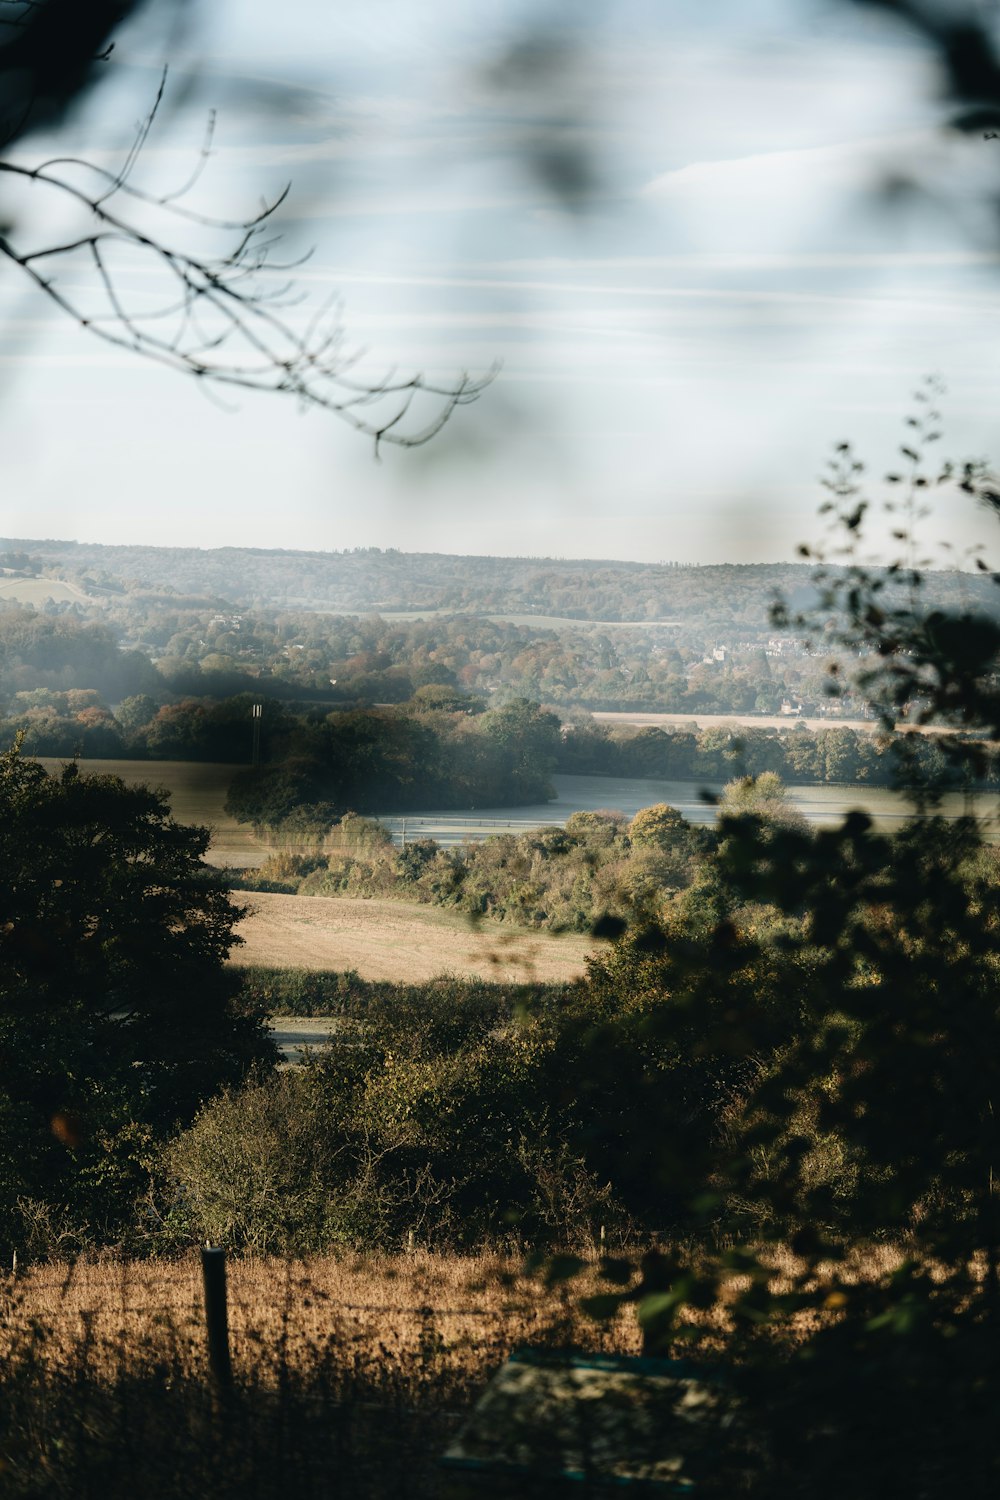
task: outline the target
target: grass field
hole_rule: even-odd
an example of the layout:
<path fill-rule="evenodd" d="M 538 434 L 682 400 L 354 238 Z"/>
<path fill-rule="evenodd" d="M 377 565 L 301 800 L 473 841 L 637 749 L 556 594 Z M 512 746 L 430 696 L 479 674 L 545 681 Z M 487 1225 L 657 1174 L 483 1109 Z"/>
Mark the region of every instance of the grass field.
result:
<path fill-rule="evenodd" d="M 78 763 L 82 775 L 112 774 L 119 777 L 128 785 L 144 784 L 164 788 L 169 792 L 173 814 L 182 823 L 208 826 L 213 831 L 207 862 L 220 866 L 257 866 L 272 852 L 262 848 L 248 827 L 240 824 L 224 811 L 224 804 L 232 776 L 243 766 L 200 762 L 83 759 Z M 60 759 L 42 758 L 41 762 L 50 771 L 57 771 L 63 763 Z"/>
<path fill-rule="evenodd" d="M 298 897 L 255 892 L 239 899 L 254 911 L 238 928 L 246 943 L 234 954 L 239 963 L 327 970 L 355 969 L 363 978 L 419 982 L 447 973 L 517 981 L 560 982 L 583 973 L 585 955 L 595 945 L 580 936 L 557 937 L 482 924 L 478 929 L 456 914 L 401 901 Z M 250 829 L 226 815 L 222 805 L 237 765 L 164 761 L 82 760 L 81 774 L 115 774 L 129 784 L 163 786 L 170 792 L 172 809 L 180 822 L 209 825 L 213 834 L 207 860 L 218 866 L 257 866 L 272 852 L 259 845 Z M 52 772 L 63 762 L 47 758 L 41 762 Z"/>
<path fill-rule="evenodd" d="M 326 970 L 355 969 L 362 978 L 418 983 L 446 974 L 516 982 L 561 982 L 583 974 L 585 956 L 598 946 L 593 939 L 577 935 L 557 936 L 472 922 L 454 912 L 384 899 L 317 898 L 255 892 L 238 898 L 253 909 L 238 928 L 245 944 L 232 955 L 239 965 Z"/>
<path fill-rule="evenodd" d="M 229 1308 L 234 1360 L 237 1370 L 257 1357 L 257 1335 L 276 1345 L 285 1325 L 288 1361 L 299 1365 L 337 1329 L 344 1328 L 375 1357 L 410 1360 L 419 1353 L 427 1312 L 439 1319 L 453 1363 L 467 1370 L 482 1369 L 485 1360 L 478 1335 L 488 1330 L 490 1346 L 498 1334 L 503 1352 L 566 1314 L 566 1306 L 537 1281 L 517 1276 L 522 1261 L 493 1255 L 433 1255 L 419 1251 L 409 1255 L 315 1257 L 306 1262 L 232 1258 L 229 1268 Z M 86 1314 L 96 1335 L 112 1335 L 116 1344 L 152 1321 L 151 1314 L 180 1328 L 193 1322 L 200 1336 L 202 1321 L 201 1267 L 196 1255 L 181 1261 L 105 1261 L 39 1265 L 18 1281 L 19 1313 L 0 1328 L 0 1354 L 13 1324 L 49 1318 L 61 1329 L 46 1348 L 45 1357 L 55 1363 L 66 1355 Z M 625 1315 L 609 1340 L 623 1352 L 639 1352 L 639 1330 L 634 1318 Z M 190 1374 L 205 1369 L 202 1341 L 198 1336 L 189 1352 Z M 574 1310 L 577 1333 L 600 1338 L 600 1329 Z"/>
<path fill-rule="evenodd" d="M 26 604 L 39 604 L 47 601 L 94 604 L 101 601 L 87 594 L 75 585 L 61 580 L 38 578 L 0 577 L 0 599 L 7 599 Z"/>
<path fill-rule="evenodd" d="M 595 1322 L 580 1311 L 581 1295 L 608 1288 L 590 1273 L 552 1286 L 526 1274 L 519 1256 L 430 1254 L 419 1248 L 409 1254 L 311 1257 L 305 1261 L 232 1259 L 229 1266 L 229 1322 L 234 1382 L 220 1391 L 209 1374 L 199 1259 L 48 1263 L 17 1278 L 0 1274 L 0 1491 L 7 1500 L 165 1500 L 187 1495 L 222 1500 L 449 1500 L 472 1495 L 549 1497 L 557 1492 L 546 1479 L 530 1487 L 522 1474 L 493 1489 L 478 1472 L 458 1489 L 438 1461 L 499 1366 L 517 1347 L 587 1351 L 589 1355 L 639 1353 L 640 1336 L 634 1307 L 620 1308 L 611 1322 Z M 705 1497 L 851 1495 L 852 1486 L 823 1487 L 821 1474 L 796 1465 L 789 1483 L 775 1487 L 766 1445 L 744 1444 L 737 1429 L 735 1447 L 722 1443 L 698 1466 L 698 1445 L 685 1443 Z M 950 1448 L 945 1485 L 893 1481 L 907 1448 L 883 1421 L 877 1428 L 877 1452 L 889 1458 L 865 1496 L 987 1494 L 996 1488 L 951 1483 L 957 1466 Z M 846 1263 L 819 1268 L 820 1288 L 870 1283 L 899 1269 L 902 1253 L 882 1245 L 858 1250 Z M 700 1325 L 707 1338 L 697 1353 L 741 1354 L 728 1344 L 734 1325 L 726 1304 L 747 1279 L 736 1275 L 714 1308 L 685 1310 L 682 1322 Z M 827 1323 L 832 1314 L 805 1312 L 770 1341 L 779 1354 Z M 561 1428 L 560 1444 L 589 1454 L 591 1401 L 584 1390 L 576 1414 L 581 1427 Z M 761 1414 L 783 1435 L 782 1397 L 764 1389 Z M 811 1415 L 827 1429 L 839 1416 L 834 1389 Z M 803 1269 L 784 1251 L 766 1257 L 780 1274 Z M 574 1485 L 581 1495 L 617 1493 L 619 1486 Z M 652 1431 L 648 1457 L 663 1456 L 660 1422 Z M 845 1425 L 838 1438 L 849 1445 L 856 1433 Z M 685 1495 L 693 1485 L 655 1487 Z"/>

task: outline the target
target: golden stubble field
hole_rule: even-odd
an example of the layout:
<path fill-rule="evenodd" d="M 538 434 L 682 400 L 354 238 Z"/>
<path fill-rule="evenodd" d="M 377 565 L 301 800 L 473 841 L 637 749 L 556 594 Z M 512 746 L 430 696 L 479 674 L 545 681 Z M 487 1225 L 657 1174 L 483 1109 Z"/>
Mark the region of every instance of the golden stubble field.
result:
<path fill-rule="evenodd" d="M 443 1500 L 439 1460 L 465 1414 L 515 1346 L 561 1347 L 583 1343 L 612 1352 L 639 1347 L 634 1315 L 621 1316 L 619 1329 L 600 1329 L 577 1308 L 579 1282 L 550 1290 L 519 1274 L 520 1262 L 491 1256 L 434 1257 L 419 1251 L 406 1256 L 319 1256 L 306 1261 L 232 1260 L 227 1271 L 233 1389 L 222 1393 L 210 1378 L 200 1265 L 196 1252 L 172 1261 L 49 1263 L 16 1278 L 0 1274 L 0 1494 L 13 1500 L 75 1500 L 86 1495 L 108 1500 L 174 1500 L 181 1495 L 219 1500 L 327 1500 L 350 1496 L 352 1500 Z"/>
<path fill-rule="evenodd" d="M 408 1253 L 317 1255 L 305 1260 L 231 1257 L 227 1269 L 229 1320 L 234 1368 L 258 1371 L 277 1351 L 290 1367 L 303 1368 L 333 1348 L 354 1359 L 410 1365 L 421 1360 L 431 1340 L 437 1363 L 473 1377 L 523 1344 L 587 1347 L 594 1352 L 638 1354 L 643 1341 L 634 1308 L 626 1306 L 610 1321 L 594 1321 L 580 1309 L 583 1296 L 609 1287 L 596 1273 L 596 1255 L 582 1277 L 550 1287 L 543 1278 L 526 1274 L 522 1258 L 495 1253 L 437 1254 L 420 1249 Z M 83 1338 L 113 1366 L 148 1361 L 152 1346 L 168 1341 L 177 1373 L 202 1374 L 205 1368 L 205 1327 L 201 1267 L 197 1251 L 178 1259 L 121 1260 L 111 1257 L 36 1265 L 17 1278 L 0 1276 L 0 1360 L 35 1327 L 46 1331 L 37 1348 L 38 1359 L 57 1365 L 71 1357 Z M 819 1268 L 819 1282 L 836 1286 L 869 1285 L 892 1274 L 906 1257 L 899 1245 L 859 1246 L 846 1263 Z M 733 1275 L 717 1307 L 704 1313 L 689 1309 L 684 1319 L 711 1329 L 709 1343 L 732 1329 L 726 1308 L 747 1278 Z M 777 1291 L 788 1290 L 802 1263 L 781 1247 L 769 1247 L 764 1257 L 778 1273 Z M 816 1329 L 818 1314 L 796 1314 L 782 1336 L 793 1343 Z"/>
<path fill-rule="evenodd" d="M 323 898 L 252 892 L 234 897 L 251 911 L 237 929 L 245 944 L 234 951 L 233 960 L 236 964 L 328 970 L 354 969 L 364 979 L 421 983 L 444 974 L 479 977 L 503 982 L 563 982 L 584 974 L 586 956 L 602 945 L 581 935 L 551 935 L 479 922 L 446 910 L 385 899 Z"/>

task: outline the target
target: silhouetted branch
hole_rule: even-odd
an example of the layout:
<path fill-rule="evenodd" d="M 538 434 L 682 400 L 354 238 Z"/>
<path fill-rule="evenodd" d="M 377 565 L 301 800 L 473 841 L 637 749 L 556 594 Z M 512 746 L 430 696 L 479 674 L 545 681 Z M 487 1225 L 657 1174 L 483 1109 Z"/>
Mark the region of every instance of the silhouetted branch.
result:
<path fill-rule="evenodd" d="M 33 249 L 16 246 L 9 232 L 0 234 L 0 255 L 21 269 L 53 305 L 105 342 L 215 385 L 278 392 L 334 413 L 376 441 L 411 447 L 426 442 L 440 430 L 454 409 L 475 399 L 492 376 L 474 378 L 463 372 L 452 382 L 431 381 L 421 374 L 368 381 L 352 376 L 363 351 L 347 351 L 336 304 L 316 312 L 300 331 L 289 314 L 301 302 L 286 274 L 302 265 L 308 255 L 286 263 L 273 258 L 281 235 L 268 233 L 288 188 L 246 220 L 218 219 L 196 211 L 182 201 L 198 181 L 210 156 L 214 122 L 211 118 L 195 169 L 177 190 L 153 195 L 131 180 L 165 95 L 165 73 L 150 109 L 116 172 L 75 156 L 54 157 L 35 165 L 0 159 L 0 176 L 43 187 L 87 218 L 86 228 L 61 242 Z M 124 289 L 116 261 L 124 252 L 135 269 L 165 278 L 172 290 L 150 307 Z M 192 229 L 231 237 L 222 253 L 202 255 L 171 242 L 171 233 L 181 221 Z M 82 255 L 96 272 L 96 285 L 86 292 L 64 286 L 58 280 L 59 266 L 77 262 Z M 435 401 L 430 419 L 414 425 L 406 421 L 421 394 Z M 141 210 L 150 210 L 160 219 L 156 228 L 142 227 Z"/>

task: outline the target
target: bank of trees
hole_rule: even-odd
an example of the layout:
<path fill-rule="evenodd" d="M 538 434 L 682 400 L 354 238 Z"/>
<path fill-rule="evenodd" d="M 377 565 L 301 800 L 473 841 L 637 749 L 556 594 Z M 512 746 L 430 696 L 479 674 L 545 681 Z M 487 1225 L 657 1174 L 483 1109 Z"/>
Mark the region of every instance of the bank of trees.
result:
<path fill-rule="evenodd" d="M 239 820 L 263 827 L 277 828 L 295 815 L 326 827 L 345 812 L 399 812 L 431 806 L 467 808 L 479 805 L 514 805 L 548 800 L 553 794 L 550 778 L 555 767 L 559 741 L 559 720 L 536 705 L 518 700 L 486 712 L 430 706 L 418 700 L 408 709 L 332 714 L 317 724 L 301 726 L 291 738 L 290 753 L 273 765 L 236 774 L 226 807 Z"/>
<path fill-rule="evenodd" d="M 431 613 L 423 620 L 365 613 L 337 615 L 259 600 L 240 605 L 217 595 L 131 587 L 106 575 L 99 586 L 89 571 L 78 575 L 95 599 L 91 605 L 50 605 L 37 617 L 57 648 L 54 621 L 67 649 L 47 651 L 46 679 L 28 680 L 27 665 L 0 647 L 0 695 L 42 685 L 100 690 L 123 674 L 89 665 L 75 636 L 95 629 L 128 644 L 128 670 L 145 674 L 139 686 L 107 687 L 110 702 L 118 692 L 150 691 L 163 702 L 255 692 L 287 701 L 296 698 L 343 707 L 405 702 L 424 686 L 444 686 L 490 697 L 524 696 L 551 704 L 563 713 L 573 709 L 653 711 L 692 714 L 779 714 L 783 704 L 817 715 L 830 709 L 826 665 L 834 651 L 828 638 L 807 650 L 801 632 L 786 628 L 777 634 L 767 612 L 774 589 L 783 582 L 794 606 L 810 601 L 806 570 L 778 567 L 659 570 L 689 580 L 665 624 L 653 618 L 635 629 L 607 622 L 587 600 L 599 597 L 602 564 L 577 565 L 579 608 L 561 620 L 515 599 L 507 618 L 491 615 L 492 603 L 453 605 L 472 613 Z M 965 574 L 941 573 L 930 584 L 936 604 L 958 608 L 963 595 L 987 611 L 993 604 L 982 580 Z M 269 559 L 279 570 L 292 554 L 252 554 L 247 563 L 261 569 Z M 863 712 L 863 698 L 850 696 L 837 706 L 850 718 Z M 485 560 L 443 559 L 457 572 Z M 394 599 L 378 594 L 379 608 L 389 611 Z"/>
<path fill-rule="evenodd" d="M 606 916 L 629 920 L 662 909 L 669 898 L 694 883 L 715 840 L 712 830 L 692 827 L 674 808 L 662 804 L 644 809 L 631 820 L 612 811 L 576 812 L 563 827 L 547 827 L 519 835 L 503 834 L 444 850 L 431 839 L 411 838 L 398 850 L 383 826 L 350 814 L 324 835 L 324 852 L 276 852 L 259 868 L 233 878 L 238 889 L 282 891 L 319 897 L 389 897 L 448 907 L 522 928 L 587 933 Z"/>
<path fill-rule="evenodd" d="M 233 978 L 223 964 L 234 943 L 235 910 L 222 883 L 201 863 L 209 833 L 173 822 L 164 795 L 108 777 L 83 778 L 72 764 L 57 778 L 12 750 L 0 756 L 0 1108 L 4 1124 L 0 1164 L 0 1235 L 7 1249 L 100 1242 L 127 1232 L 159 1141 L 223 1085 L 236 1083 L 272 1053 L 257 1021 L 239 1016 Z"/>
<path fill-rule="evenodd" d="M 115 632 L 99 622 L 83 622 L 70 617 L 41 613 L 30 608 L 0 609 L 0 696 L 6 699 L 18 692 L 44 690 L 59 692 L 76 689 L 93 690 L 109 701 L 160 685 L 160 680 L 147 657 L 138 651 L 121 651 Z"/>
<path fill-rule="evenodd" d="M 699 730 L 647 728 L 636 730 L 579 717 L 572 721 L 563 738 L 558 769 L 564 773 L 642 778 L 658 778 L 717 783 L 739 775 L 775 774 L 788 784 L 811 783 L 889 787 L 898 785 L 905 766 L 942 786 L 963 784 L 965 779 L 949 749 L 949 739 L 931 734 L 909 734 L 905 739 L 885 732 L 875 733 L 834 724 L 814 731 L 791 723 L 781 730 L 740 725 L 715 725 Z M 987 785 L 995 784 L 996 771 L 988 756 L 976 767 L 976 777 Z"/>

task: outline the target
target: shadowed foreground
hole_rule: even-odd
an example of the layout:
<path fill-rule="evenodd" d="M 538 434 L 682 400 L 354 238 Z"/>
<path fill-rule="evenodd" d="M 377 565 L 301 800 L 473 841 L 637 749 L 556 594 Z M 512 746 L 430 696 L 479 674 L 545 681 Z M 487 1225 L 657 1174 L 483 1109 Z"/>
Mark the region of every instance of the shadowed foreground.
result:
<path fill-rule="evenodd" d="M 607 1349 L 636 1349 L 634 1320 L 602 1335 L 563 1298 L 509 1274 L 511 1268 L 495 1257 L 435 1259 L 418 1254 L 394 1259 L 235 1262 L 230 1269 L 230 1303 L 235 1391 L 226 1401 L 216 1398 L 207 1369 L 199 1262 L 46 1266 L 1 1289 L 0 1491 L 7 1497 L 217 1497 L 436 1496 L 439 1492 L 438 1458 L 488 1380 L 517 1343 L 560 1345 L 595 1338 Z"/>

